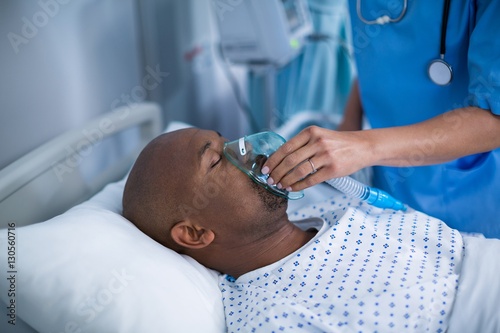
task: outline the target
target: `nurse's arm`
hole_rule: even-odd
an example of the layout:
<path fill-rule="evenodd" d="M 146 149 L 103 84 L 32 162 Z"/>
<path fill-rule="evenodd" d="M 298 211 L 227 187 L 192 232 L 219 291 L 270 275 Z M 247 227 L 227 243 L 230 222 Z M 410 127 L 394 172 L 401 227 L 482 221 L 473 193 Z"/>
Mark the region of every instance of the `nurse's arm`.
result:
<path fill-rule="evenodd" d="M 496 115 L 489 111 L 475 107 L 467 107 L 450 111 L 444 114 L 423 122 L 407 126 L 379 129 L 364 131 L 365 141 L 370 142 L 371 160 L 364 162 L 368 165 L 403 166 L 415 166 L 442 163 L 471 154 L 489 151 L 500 147 L 500 116 Z"/>
<path fill-rule="evenodd" d="M 475 153 L 484 152 L 500 147 L 500 118 L 489 111 L 473 107 L 454 110 L 420 123 L 406 126 L 356 131 L 341 132 L 313 126 L 307 128 L 281 146 L 266 162 L 261 172 L 270 174 L 267 183 L 276 184 L 280 188 L 285 188 L 290 191 L 299 191 L 329 179 L 349 175 L 362 168 L 376 165 L 393 166 L 417 166 L 441 163 Z M 317 172 L 312 173 L 313 165 Z M 305 163 L 308 159 L 312 163 Z"/>

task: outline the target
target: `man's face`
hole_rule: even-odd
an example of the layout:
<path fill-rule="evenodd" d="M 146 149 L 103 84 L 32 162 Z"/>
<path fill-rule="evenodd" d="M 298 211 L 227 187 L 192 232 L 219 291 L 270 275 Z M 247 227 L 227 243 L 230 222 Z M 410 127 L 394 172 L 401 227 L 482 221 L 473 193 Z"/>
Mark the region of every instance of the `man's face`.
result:
<path fill-rule="evenodd" d="M 184 131 L 179 139 L 178 153 L 182 154 L 177 163 L 183 166 L 177 171 L 193 177 L 185 177 L 185 190 L 186 195 L 182 198 L 187 210 L 195 214 L 200 214 L 204 220 L 216 221 L 221 220 L 228 220 L 241 221 L 241 223 L 258 223 L 263 214 L 279 214 L 286 210 L 287 199 L 272 194 L 252 181 L 248 176 L 227 160 L 223 153 L 223 146 L 227 140 L 216 132 L 196 129 L 191 129 Z"/>

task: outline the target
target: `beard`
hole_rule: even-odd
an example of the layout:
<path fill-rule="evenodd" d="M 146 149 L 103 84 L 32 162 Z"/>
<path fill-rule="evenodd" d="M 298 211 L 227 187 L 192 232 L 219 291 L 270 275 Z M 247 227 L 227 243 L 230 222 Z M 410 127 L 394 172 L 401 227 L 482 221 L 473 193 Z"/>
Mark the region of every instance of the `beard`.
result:
<path fill-rule="evenodd" d="M 252 186 L 257 192 L 262 203 L 263 203 L 264 207 L 267 212 L 273 212 L 287 205 L 288 199 L 284 197 L 279 196 L 272 193 L 260 185 L 256 183 L 250 179 Z"/>

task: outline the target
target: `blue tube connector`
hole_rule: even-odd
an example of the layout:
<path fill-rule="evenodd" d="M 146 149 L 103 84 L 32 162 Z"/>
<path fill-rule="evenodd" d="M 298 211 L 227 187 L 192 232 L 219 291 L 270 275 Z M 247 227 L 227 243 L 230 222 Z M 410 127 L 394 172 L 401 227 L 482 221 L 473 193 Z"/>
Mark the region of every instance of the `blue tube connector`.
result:
<path fill-rule="evenodd" d="M 388 208 L 396 210 L 406 211 L 407 209 L 406 205 L 401 202 L 390 195 L 386 192 L 377 188 L 368 187 L 369 191 L 368 198 L 364 199 L 367 203 L 380 208 Z"/>
<path fill-rule="evenodd" d="M 376 188 L 373 188 L 361 183 L 350 177 L 341 177 L 339 178 L 334 178 L 326 181 L 326 183 L 349 196 L 361 199 L 374 206 L 381 208 L 388 208 L 396 210 L 407 211 L 407 206 L 384 191 Z"/>

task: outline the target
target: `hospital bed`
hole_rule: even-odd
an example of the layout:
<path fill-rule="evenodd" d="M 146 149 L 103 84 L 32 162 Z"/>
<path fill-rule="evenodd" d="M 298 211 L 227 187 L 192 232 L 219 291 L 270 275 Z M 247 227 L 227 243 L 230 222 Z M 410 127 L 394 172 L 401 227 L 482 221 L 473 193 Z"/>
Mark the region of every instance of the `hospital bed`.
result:
<path fill-rule="evenodd" d="M 2 269 L 0 332 L 225 332 L 224 317 L 220 293 L 217 286 L 217 274 L 189 258 L 170 251 L 143 234 L 121 215 L 121 200 L 126 174 L 143 146 L 161 132 L 161 114 L 158 106 L 149 102 L 117 109 L 105 114 L 83 127 L 64 134 L 47 143 L 0 171 L 0 261 Z M 307 192 L 305 199 L 292 203 L 290 210 L 318 199 L 323 195 L 314 191 Z M 173 122 L 164 130 L 169 131 L 189 126 L 183 123 Z M 128 143 L 127 147 L 117 147 L 113 140 L 116 136 Z M 96 160 L 110 160 L 106 165 L 95 167 Z M 325 185 L 324 191 L 329 192 L 335 191 Z"/>
<path fill-rule="evenodd" d="M 218 273 L 199 264 L 189 257 L 175 253 L 152 240 L 121 216 L 121 200 L 127 173 L 138 154 L 145 144 L 163 131 L 173 131 L 190 125 L 173 121 L 165 130 L 160 128 L 160 107 L 151 103 L 143 103 L 128 107 L 123 107 L 103 115 L 84 127 L 59 136 L 0 171 L 0 264 L 2 271 L 0 282 L 1 332 L 226 332 L 221 294 L 217 284 Z M 459 313 L 471 313 L 481 307 L 485 309 L 497 309 L 496 302 L 484 303 L 484 293 L 499 292 L 499 288 L 478 288 L 478 277 L 490 275 L 489 281 L 495 281 L 496 271 L 487 264 L 486 248 L 480 245 L 475 250 L 483 260 L 465 260 L 462 270 L 465 286 Z M 289 212 L 336 194 L 336 190 L 326 185 L 319 185 L 307 190 L 304 200 L 290 201 Z M 128 143 L 125 148 L 114 145 L 111 138 L 117 137 Z M 94 159 L 111 161 L 98 168 L 92 163 Z M 458 314 L 455 327 L 464 327 Z M 109 159 L 117 150 L 122 153 Z"/>

